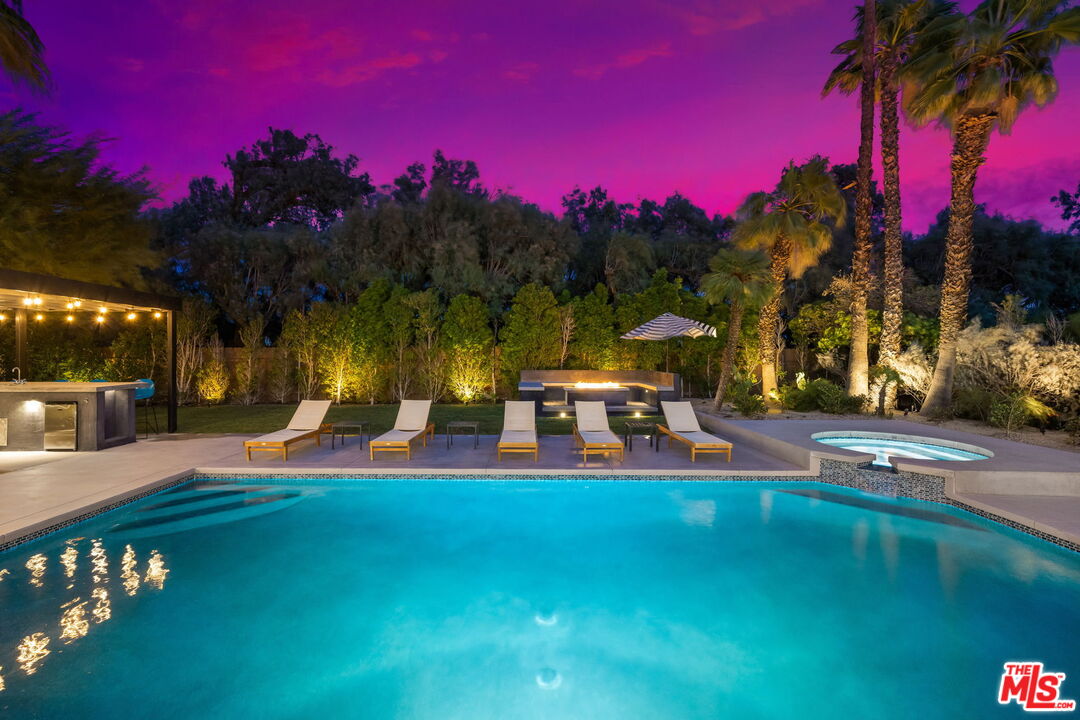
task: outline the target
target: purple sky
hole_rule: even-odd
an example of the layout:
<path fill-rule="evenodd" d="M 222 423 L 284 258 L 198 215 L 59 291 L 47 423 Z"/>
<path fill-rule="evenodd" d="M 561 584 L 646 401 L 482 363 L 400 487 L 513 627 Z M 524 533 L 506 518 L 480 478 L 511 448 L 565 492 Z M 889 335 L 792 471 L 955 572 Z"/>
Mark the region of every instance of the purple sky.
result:
<path fill-rule="evenodd" d="M 125 172 L 146 165 L 165 199 L 183 196 L 189 178 L 205 174 L 221 177 L 223 156 L 264 135 L 268 125 L 319 134 L 342 151 L 356 153 L 377 184 L 388 182 L 414 160 L 429 163 L 433 149 L 477 161 L 486 185 L 507 188 L 552 210 L 573 186 L 605 185 L 619 201 L 664 197 L 677 189 L 710 212 L 730 213 L 747 193 L 773 186 L 784 162 L 822 152 L 837 162 L 853 162 L 858 144 L 855 99 L 838 96 L 820 100 L 820 87 L 836 60 L 828 51 L 851 32 L 852 3 L 835 0 L 582 0 L 445 2 L 418 0 L 408 2 L 173 0 L 26 0 L 25 11 L 45 42 L 58 89 L 44 100 L 0 82 L 0 103 L 39 110 L 48 122 L 115 138 L 105 158 Z M 1080 114 L 1080 51 L 1068 50 L 1056 61 L 1061 91 L 1053 106 L 1023 115 L 1010 137 L 994 136 L 977 196 L 996 210 L 1061 226 L 1049 196 L 1080 181 L 1080 154 L 1076 128 Z M 920 233 L 948 200 L 948 135 L 939 129 L 905 130 L 902 140 L 905 226 Z"/>

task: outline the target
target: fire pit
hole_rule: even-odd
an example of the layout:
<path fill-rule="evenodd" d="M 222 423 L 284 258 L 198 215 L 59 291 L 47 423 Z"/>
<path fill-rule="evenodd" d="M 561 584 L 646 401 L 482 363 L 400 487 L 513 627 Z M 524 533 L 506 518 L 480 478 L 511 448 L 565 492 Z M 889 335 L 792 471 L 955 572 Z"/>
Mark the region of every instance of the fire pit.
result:
<path fill-rule="evenodd" d="M 519 391 L 521 399 L 536 401 L 538 413 L 569 415 L 574 413 L 574 401 L 579 400 L 604 401 L 609 413 L 657 413 L 660 400 L 678 400 L 678 374 L 652 371 L 529 370 L 521 372 Z"/>

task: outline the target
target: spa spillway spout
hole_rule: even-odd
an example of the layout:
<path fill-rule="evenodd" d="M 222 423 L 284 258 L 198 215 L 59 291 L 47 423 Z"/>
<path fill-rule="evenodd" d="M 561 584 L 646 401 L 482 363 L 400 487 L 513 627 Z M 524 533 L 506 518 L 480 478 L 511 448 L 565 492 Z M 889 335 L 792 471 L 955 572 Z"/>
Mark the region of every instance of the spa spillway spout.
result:
<path fill-rule="evenodd" d="M 11 381 L 14 384 L 22 384 L 27 383 L 25 379 L 21 378 L 21 369 L 18 367 L 14 367 L 11 372 L 15 375 L 15 379 Z"/>

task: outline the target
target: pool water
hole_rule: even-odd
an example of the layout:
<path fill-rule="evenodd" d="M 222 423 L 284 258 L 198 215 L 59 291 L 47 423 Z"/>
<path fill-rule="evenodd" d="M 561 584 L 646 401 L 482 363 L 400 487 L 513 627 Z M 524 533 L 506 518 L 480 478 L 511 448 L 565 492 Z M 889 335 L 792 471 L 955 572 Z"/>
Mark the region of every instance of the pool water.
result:
<path fill-rule="evenodd" d="M 815 437 L 817 442 L 854 451 L 875 454 L 874 465 L 890 467 L 889 457 L 914 459 L 956 461 L 967 461 L 987 459 L 988 455 L 971 451 L 924 442 L 894 439 L 866 437 Z"/>
<path fill-rule="evenodd" d="M 0 717 L 20 717 L 551 719 L 1021 717 L 1022 710 L 995 702 L 1003 662 L 1041 660 L 1049 671 L 1068 673 L 1062 696 L 1080 698 L 1080 555 L 950 508 L 916 501 L 893 500 L 815 483 L 352 481 L 321 485 L 201 483 L 180 486 L 0 555 Z"/>

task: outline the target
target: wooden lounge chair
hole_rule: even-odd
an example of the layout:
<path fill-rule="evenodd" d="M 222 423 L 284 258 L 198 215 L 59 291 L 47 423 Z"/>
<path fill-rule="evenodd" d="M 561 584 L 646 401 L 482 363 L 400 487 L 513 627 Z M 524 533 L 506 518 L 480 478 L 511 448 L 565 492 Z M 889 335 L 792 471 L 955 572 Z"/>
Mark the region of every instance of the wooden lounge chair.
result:
<path fill-rule="evenodd" d="M 534 462 L 538 461 L 538 444 L 535 419 L 535 403 L 531 401 L 507 401 L 505 405 L 504 418 L 504 428 L 497 445 L 497 460 L 501 461 L 502 452 L 515 453 L 525 452 L 534 454 Z"/>
<path fill-rule="evenodd" d="M 429 435 L 433 440 L 435 429 L 434 423 L 427 422 L 431 400 L 403 400 L 400 405 L 394 428 L 369 442 L 370 459 L 374 461 L 376 452 L 405 451 L 407 459 L 411 459 L 411 443 L 417 439 L 421 439 L 425 448 Z"/>
<path fill-rule="evenodd" d="M 305 400 L 300 403 L 286 428 L 244 442 L 247 460 L 251 460 L 252 452 L 264 451 L 281 453 L 284 461 L 288 460 L 289 446 L 303 441 L 313 439 L 317 445 L 321 445 L 321 434 L 330 431 L 328 425 L 322 422 L 331 404 L 330 400 Z"/>
<path fill-rule="evenodd" d="M 582 448 L 584 462 L 588 462 L 588 453 L 601 454 L 617 453 L 620 461 L 624 459 L 624 446 L 617 436 L 610 430 L 604 401 L 575 401 L 576 422 L 572 428 L 576 444 Z"/>
<path fill-rule="evenodd" d="M 726 453 L 728 463 L 731 459 L 732 443 L 702 431 L 690 402 L 661 401 L 661 406 L 668 425 L 657 424 L 658 432 L 668 435 L 668 446 L 670 447 L 673 439 L 689 445 L 692 462 L 696 461 L 696 453 Z"/>

